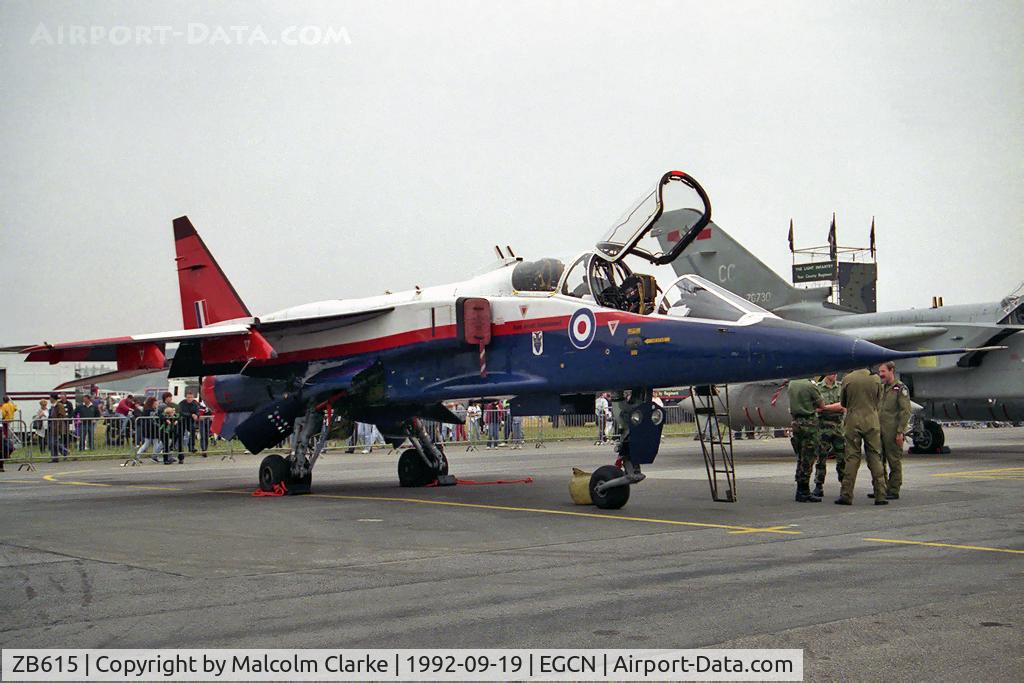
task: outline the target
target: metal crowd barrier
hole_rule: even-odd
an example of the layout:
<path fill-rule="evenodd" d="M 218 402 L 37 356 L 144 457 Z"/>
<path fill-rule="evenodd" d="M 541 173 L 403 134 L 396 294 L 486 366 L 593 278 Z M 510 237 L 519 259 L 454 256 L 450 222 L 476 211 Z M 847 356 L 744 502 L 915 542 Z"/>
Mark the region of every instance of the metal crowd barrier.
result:
<path fill-rule="evenodd" d="M 125 458 L 127 465 L 156 454 L 170 453 L 174 458 L 180 453 L 190 455 L 217 455 L 225 458 L 233 456 L 237 446 L 215 437 L 211 431 L 212 416 L 205 416 L 193 421 L 183 417 L 166 418 L 159 416 L 123 416 L 117 414 L 99 418 L 60 418 L 38 417 L 28 424 L 21 420 L 8 423 L 18 442 L 18 448 L 11 454 L 10 462 L 32 464 L 33 462 Z"/>
<path fill-rule="evenodd" d="M 551 416 L 512 417 L 506 409 L 467 412 L 464 425 L 451 425 L 424 420 L 424 425 L 437 443 L 450 447 L 463 445 L 468 450 L 507 448 L 513 450 L 524 448 L 529 445 L 539 449 L 551 442 L 590 442 L 595 444 L 610 443 L 617 436 L 610 413 L 601 416 L 594 413 Z M 696 433 L 693 413 L 682 406 L 665 407 L 666 415 L 664 436 L 691 436 Z M 355 447 L 363 451 L 371 451 L 378 447 L 377 442 L 359 437 L 354 441 L 350 439 L 349 448 Z M 461 411 L 454 411 L 462 418 Z M 385 443 L 380 445 L 390 449 Z"/>
<path fill-rule="evenodd" d="M 247 452 L 238 441 L 221 439 L 211 433 L 212 416 L 202 416 L 197 422 L 179 417 L 167 419 L 160 415 L 141 417 L 114 414 L 99 418 L 35 418 L 30 422 L 16 420 L 5 423 L 16 447 L 7 462 L 30 468 L 39 462 L 122 459 L 125 466 L 139 464 L 155 457 L 158 462 L 163 462 L 165 453 L 173 462 L 181 452 L 188 458 L 196 456 L 215 456 L 224 460 Z M 515 450 L 528 447 L 541 448 L 551 442 L 577 442 L 606 443 L 615 439 L 611 417 L 592 414 L 517 417 L 502 410 L 467 411 L 465 425 L 455 425 L 423 421 L 437 443 L 451 447 L 464 446 L 467 450 L 504 448 Z M 356 423 L 352 436 L 346 440 L 331 440 L 327 451 L 340 452 L 393 451 L 373 425 Z M 665 437 L 694 435 L 694 415 L 680 406 L 666 407 Z M 279 446 L 266 452 L 288 452 L 291 446 L 286 438 Z"/>
<path fill-rule="evenodd" d="M 0 429 L 2 429 L 3 445 L 4 452 L 0 453 L 0 457 L 4 459 L 5 463 L 19 463 L 18 470 L 27 469 L 35 469 L 30 463 L 20 463 L 16 457 L 24 447 L 25 442 L 28 438 L 28 428 L 24 421 L 20 419 L 13 420 L 4 420 Z"/>

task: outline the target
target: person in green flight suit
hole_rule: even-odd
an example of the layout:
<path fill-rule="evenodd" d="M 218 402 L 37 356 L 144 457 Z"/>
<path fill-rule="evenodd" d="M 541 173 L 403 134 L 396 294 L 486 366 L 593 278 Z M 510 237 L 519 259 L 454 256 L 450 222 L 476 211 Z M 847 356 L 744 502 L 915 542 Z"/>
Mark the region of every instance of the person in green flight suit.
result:
<path fill-rule="evenodd" d="M 826 477 L 826 461 L 829 456 L 835 457 L 835 466 L 838 482 L 842 482 L 845 460 L 845 437 L 843 431 L 843 422 L 845 410 L 841 404 L 841 382 L 837 381 L 837 373 L 829 373 L 817 385 L 825 405 L 823 410 L 818 413 L 818 426 L 820 446 L 815 469 L 815 485 L 813 496 L 824 497 L 823 487 Z"/>
<path fill-rule="evenodd" d="M 902 461 L 904 438 L 912 411 L 907 387 L 895 378 L 895 363 L 891 361 L 879 365 L 878 373 L 883 385 L 883 392 L 879 407 L 880 430 L 883 470 L 888 469 L 886 500 L 898 500 L 902 483 Z"/>
<path fill-rule="evenodd" d="M 842 384 L 841 405 L 847 409 L 844 425 L 844 433 L 846 441 L 846 456 L 840 497 L 835 500 L 835 504 L 852 505 L 854 489 L 861 460 L 862 442 L 866 455 L 867 464 L 871 473 L 876 505 L 887 505 L 885 472 L 881 460 L 880 428 L 878 408 L 881 396 L 882 386 L 877 376 L 873 375 L 866 369 L 860 369 L 846 375 Z"/>
<path fill-rule="evenodd" d="M 817 386 L 810 379 L 798 379 L 789 381 L 787 393 L 789 399 L 793 434 L 792 443 L 797 456 L 796 479 L 797 489 L 795 498 L 796 502 L 820 502 L 821 498 L 811 493 L 809 486 L 810 478 L 815 461 L 821 449 L 819 434 L 818 414 L 823 411 L 842 410 L 841 406 L 837 407 L 827 408 Z"/>

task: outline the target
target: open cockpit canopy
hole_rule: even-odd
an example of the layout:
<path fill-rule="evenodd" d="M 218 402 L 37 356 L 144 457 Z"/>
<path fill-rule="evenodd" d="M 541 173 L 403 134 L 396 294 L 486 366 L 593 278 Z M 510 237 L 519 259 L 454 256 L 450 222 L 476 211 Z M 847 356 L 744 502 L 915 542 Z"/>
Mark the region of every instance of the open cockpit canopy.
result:
<path fill-rule="evenodd" d="M 669 171 L 654 186 L 629 208 L 596 245 L 596 254 L 609 262 L 619 262 L 628 255 L 638 256 L 656 265 L 668 264 L 675 260 L 690 243 L 695 239 L 711 220 L 711 207 L 707 194 L 697 181 L 683 171 Z M 662 225 L 666 209 L 689 209 L 673 213 L 674 219 L 680 225 Z M 669 239 L 667 250 L 662 248 L 657 238 L 668 231 L 679 231 L 675 239 Z"/>
<path fill-rule="evenodd" d="M 708 320 L 735 322 L 750 314 L 773 317 L 774 315 L 747 300 L 696 275 L 688 274 L 681 277 L 668 287 L 661 298 L 658 309 L 660 313 L 674 317 L 698 318 Z"/>

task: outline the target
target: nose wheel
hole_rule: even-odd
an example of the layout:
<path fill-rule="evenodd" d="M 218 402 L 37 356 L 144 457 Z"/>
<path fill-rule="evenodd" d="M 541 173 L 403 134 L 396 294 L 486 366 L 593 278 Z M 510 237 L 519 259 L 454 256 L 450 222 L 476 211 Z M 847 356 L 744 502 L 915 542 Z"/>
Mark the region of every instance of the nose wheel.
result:
<path fill-rule="evenodd" d="M 589 485 L 589 490 L 592 502 L 600 509 L 621 509 L 628 502 L 630 494 L 630 483 L 610 487 L 606 486 L 608 482 L 620 480 L 626 477 L 625 472 L 621 469 L 612 465 L 607 465 L 599 468 L 592 474 Z"/>

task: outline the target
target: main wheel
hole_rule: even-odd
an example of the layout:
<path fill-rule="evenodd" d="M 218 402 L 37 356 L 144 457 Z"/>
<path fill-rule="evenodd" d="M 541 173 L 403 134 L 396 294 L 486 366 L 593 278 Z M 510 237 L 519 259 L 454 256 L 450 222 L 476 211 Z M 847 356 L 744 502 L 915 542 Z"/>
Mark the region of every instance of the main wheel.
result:
<path fill-rule="evenodd" d="M 944 432 L 941 426 L 937 422 L 930 420 L 925 420 L 923 424 L 923 428 L 915 434 L 914 445 L 919 449 L 925 452 L 933 453 L 941 450 L 944 445 Z"/>
<path fill-rule="evenodd" d="M 411 448 L 404 451 L 401 455 L 398 462 L 398 473 L 400 485 L 404 487 L 423 487 L 436 479 L 436 473 L 428 466 L 415 448 Z"/>
<path fill-rule="evenodd" d="M 272 492 L 275 486 L 279 483 L 287 481 L 290 474 L 290 468 L 285 458 L 278 454 L 272 454 L 265 457 L 262 461 L 259 468 L 259 484 L 261 489 L 265 492 Z"/>
<path fill-rule="evenodd" d="M 607 489 L 602 492 L 597 492 L 597 485 L 624 476 L 624 472 L 618 467 L 607 465 L 599 468 L 592 474 L 589 485 L 589 490 L 592 502 L 600 509 L 621 509 L 629 499 L 630 491 L 630 485 L 619 486 Z"/>
<path fill-rule="evenodd" d="M 449 472 L 449 465 L 447 457 L 444 451 L 444 447 L 439 445 L 438 449 L 441 455 L 441 467 L 438 473 L 440 475 L 447 475 Z"/>

